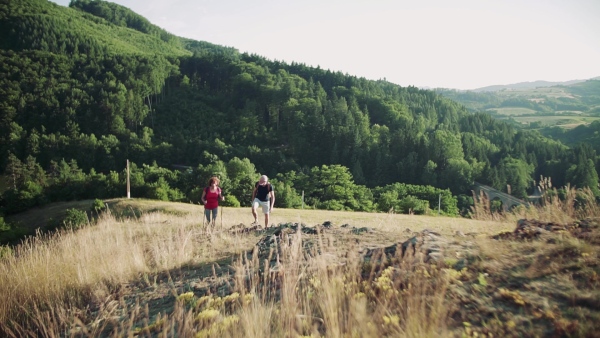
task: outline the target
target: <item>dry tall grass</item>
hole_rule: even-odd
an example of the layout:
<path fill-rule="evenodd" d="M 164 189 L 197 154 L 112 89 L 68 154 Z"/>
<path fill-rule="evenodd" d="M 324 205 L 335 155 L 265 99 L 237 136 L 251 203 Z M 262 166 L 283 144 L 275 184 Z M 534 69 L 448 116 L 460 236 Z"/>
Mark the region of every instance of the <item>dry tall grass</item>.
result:
<path fill-rule="evenodd" d="M 191 214 L 173 215 L 151 212 L 136 218 L 117 219 L 109 214 L 103 215 L 95 225 L 76 231 L 30 239 L 17 248 L 14 254 L 0 259 L 0 329 L 9 336 L 128 336 L 132 335 L 265 337 L 272 336 L 370 336 L 435 337 L 446 334 L 447 308 L 444 303 L 448 278 L 441 266 L 424 264 L 420 257 L 381 259 L 373 258 L 366 264 L 355 247 L 336 247 L 336 239 L 322 237 L 308 253 L 299 234 L 283 240 L 276 267 L 254 255 L 249 259 L 243 252 L 252 250 L 257 237 L 236 235 L 225 231 L 201 227 L 201 210 Z M 238 257 L 235 261 L 235 294 L 200 297 L 172 290 L 173 296 L 178 300 L 173 312 L 152 316 L 148 308 L 139 304 L 126 304 L 118 296 L 121 284 L 141 280 L 149 286 L 155 285 L 150 276 L 180 268 L 186 265 L 213 262 L 232 255 Z M 467 231 L 495 232 L 510 228 L 514 224 L 437 217 L 276 209 L 272 222 L 303 222 L 310 225 L 332 219 L 337 225 L 346 223 L 386 230 L 391 237 L 406 230 L 417 231 L 425 227 L 442 232 Z M 250 221 L 250 210 L 227 208 L 223 228 Z M 345 257 L 337 255 L 341 251 L 348 253 Z"/>
<path fill-rule="evenodd" d="M 474 205 L 471 209 L 471 218 L 479 220 L 494 221 L 515 222 L 520 219 L 535 219 L 548 222 L 556 222 L 562 224 L 590 217 L 600 217 L 600 208 L 592 191 L 588 188 L 578 189 L 573 187 L 567 186 L 560 191 L 552 187 L 549 180 L 542 178 L 540 184 L 543 195 L 538 205 L 519 206 L 507 212 L 494 212 L 491 207 L 491 203 L 485 194 L 478 196 L 474 196 Z M 565 193 L 561 197 L 561 192 Z"/>
<path fill-rule="evenodd" d="M 63 325 L 70 323 L 77 317 L 85 316 L 89 310 L 85 307 L 91 303 L 102 303 L 120 284 L 140 277 L 145 274 L 173 269 L 193 260 L 210 262 L 233 252 L 228 249 L 246 247 L 244 238 L 226 235 L 213 230 L 199 227 L 197 215 L 177 219 L 176 224 L 171 224 L 173 216 L 157 213 L 149 213 L 137 219 L 118 220 L 107 214 L 103 215 L 95 226 L 82 229 L 76 232 L 62 232 L 55 235 L 43 235 L 29 239 L 15 249 L 15 253 L 0 260 L 0 294 L 3 300 L 0 304 L 0 321 L 5 329 L 12 327 L 21 333 L 28 327 L 32 327 L 55 324 L 56 331 L 64 329 Z M 52 313 L 54 318 L 50 322 L 40 319 L 41 314 Z M 35 332 L 47 330 L 37 327 Z M 209 242 L 216 245 L 205 245 Z"/>
<path fill-rule="evenodd" d="M 417 260 L 388 262 L 379 268 L 384 272 L 364 274 L 362 261 L 355 250 L 342 262 L 334 258 L 339 249 L 334 246 L 335 239 L 323 239 L 310 255 L 304 251 L 301 235 L 289 239 L 278 257 L 279 265 L 273 267 L 257 258 L 247 260 L 241 252 L 251 250 L 257 238 L 251 236 L 239 236 L 215 229 L 199 227 L 201 212 L 184 216 L 147 213 L 138 218 L 117 219 L 109 214 L 103 215 L 95 225 L 73 232 L 68 231 L 29 239 L 15 249 L 15 253 L 0 260 L 0 328 L 9 336 L 44 336 L 49 337 L 75 335 L 96 336 L 111 334 L 118 336 L 149 332 L 178 332 L 185 337 L 199 332 L 208 336 L 243 336 L 258 337 L 319 334 L 325 332 L 327 336 L 398 334 L 406 336 L 436 335 L 443 329 L 444 315 L 442 304 L 444 277 L 439 269 L 423 265 Z M 212 262 L 230 255 L 240 255 L 235 265 L 237 298 L 225 299 L 216 296 L 210 299 L 195 299 L 191 308 L 188 302 L 178 302 L 174 311 L 159 318 L 145 318 L 149 311 L 140 305 L 133 306 L 128 313 L 117 313 L 121 301 L 116 295 L 121 284 L 146 278 L 152 274 L 179 268 L 190 263 Z M 353 223 L 386 229 L 397 223 L 396 215 L 358 213 Z M 280 217 L 296 221 L 311 213 L 318 219 L 338 217 L 337 222 L 352 221 L 352 216 L 315 211 L 280 211 Z M 249 218 L 249 211 L 229 209 L 227 227 Z M 416 283 L 413 279 L 427 273 L 435 284 Z M 443 220 L 439 218 L 433 226 L 443 226 Z M 148 324 L 140 327 L 140 321 Z"/>

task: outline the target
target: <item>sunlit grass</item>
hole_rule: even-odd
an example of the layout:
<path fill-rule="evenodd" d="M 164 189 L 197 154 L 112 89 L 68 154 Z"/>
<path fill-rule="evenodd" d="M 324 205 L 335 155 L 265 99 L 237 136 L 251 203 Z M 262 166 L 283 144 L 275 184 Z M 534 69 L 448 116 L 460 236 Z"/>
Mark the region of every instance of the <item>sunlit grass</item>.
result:
<path fill-rule="evenodd" d="M 479 287 L 485 286 L 487 276 L 500 275 L 509 267 L 533 258 L 520 254 L 523 250 L 545 254 L 576 250 L 584 260 L 596 258 L 598 253 L 577 240 L 567 238 L 547 248 L 534 242 L 520 246 L 516 243 L 492 241 L 488 235 L 514 230 L 515 219 L 533 217 L 544 220 L 563 221 L 597 214 L 597 205 L 582 203 L 583 208 L 574 208 L 569 194 L 565 202 L 551 199 L 543 206 L 500 215 L 478 213 L 483 220 L 441 217 L 313 210 L 275 209 L 270 223 L 301 223 L 311 226 L 329 221 L 335 226 L 366 227 L 375 232 L 360 238 L 371 247 L 402 242 L 414 233 L 427 229 L 440 233 L 444 237 L 453 239 L 457 232 L 484 235 L 470 237 L 476 260 L 471 268 L 487 273 L 449 269 L 464 257 L 451 252 L 442 262 L 426 263 L 420 253 L 414 256 L 364 260 L 359 242 L 343 241 L 327 232 L 312 238 L 311 249 L 307 250 L 301 233 L 284 235 L 277 252 L 271 253 L 271 259 L 249 254 L 260 237 L 233 233 L 226 230 L 240 224 L 249 225 L 253 219 L 249 208 L 222 208 L 214 228 L 203 225 L 202 207 L 190 204 L 126 200 L 113 201 L 112 208 L 95 223 L 76 232 L 66 232 L 29 239 L 0 261 L 0 328 L 9 336 L 54 336 L 80 334 L 92 337 L 110 334 L 117 336 L 142 335 L 167 335 L 207 337 L 323 336 L 334 337 L 359 336 L 437 337 L 450 335 L 451 330 L 447 327 L 453 300 L 447 296 L 447 287 L 459 280 L 478 280 Z M 209 294 L 202 296 L 172 287 L 173 310 L 153 316 L 147 304 L 126 303 L 118 296 L 123 284 L 140 282 L 151 290 L 156 284 L 156 274 L 213 263 L 228 257 L 234 272 L 230 294 Z M 554 273 L 540 261 L 520 273 L 525 277 Z M 573 191 L 583 200 L 586 191 Z M 127 208 L 131 216 L 122 216 Z"/>
<path fill-rule="evenodd" d="M 474 205 L 471 209 L 471 218 L 480 220 L 491 221 L 501 221 L 513 223 L 520 219 L 534 219 L 547 222 L 554 222 L 562 224 L 582 219 L 600 217 L 600 206 L 596 203 L 596 199 L 592 192 L 589 188 L 577 189 L 568 186 L 564 188 L 565 194 L 561 199 L 557 189 L 553 188 L 549 180 L 542 178 L 541 186 L 545 193 L 538 205 L 520 206 L 509 211 L 503 212 L 492 210 L 490 202 L 485 195 L 478 196 L 474 196 Z"/>
<path fill-rule="evenodd" d="M 231 236 L 198 226 L 198 216 L 188 216 L 179 218 L 159 213 L 150 213 L 136 219 L 123 219 L 119 221 L 108 215 L 101 217 L 97 224 L 75 232 L 63 232 L 53 236 L 45 235 L 30 239 L 16 248 L 15 253 L 0 261 L 0 293 L 4 299 L 0 306 L 0 318 L 3 323 L 9 323 L 10 319 L 19 321 L 25 320 L 36 310 L 55 308 L 80 308 L 91 302 L 102 301 L 121 283 L 138 278 L 140 274 L 169 270 L 190 262 L 213 261 L 236 250 L 251 248 L 252 244 L 245 238 Z M 207 246 L 208 241 L 214 245 Z"/>

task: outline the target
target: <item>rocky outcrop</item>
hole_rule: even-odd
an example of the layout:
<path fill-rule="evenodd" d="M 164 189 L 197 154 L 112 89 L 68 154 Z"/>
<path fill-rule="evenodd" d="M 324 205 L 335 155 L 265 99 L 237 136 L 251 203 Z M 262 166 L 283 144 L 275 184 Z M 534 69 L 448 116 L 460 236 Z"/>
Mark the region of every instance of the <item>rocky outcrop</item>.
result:
<path fill-rule="evenodd" d="M 588 219 L 563 224 L 555 222 L 546 222 L 533 219 L 521 219 L 517 222 L 517 226 L 513 232 L 507 232 L 491 236 L 495 239 L 539 240 L 551 240 L 556 234 L 567 233 L 575 237 L 588 240 L 593 243 L 599 243 L 597 236 L 594 236 L 592 230 L 599 227 L 598 219 Z"/>

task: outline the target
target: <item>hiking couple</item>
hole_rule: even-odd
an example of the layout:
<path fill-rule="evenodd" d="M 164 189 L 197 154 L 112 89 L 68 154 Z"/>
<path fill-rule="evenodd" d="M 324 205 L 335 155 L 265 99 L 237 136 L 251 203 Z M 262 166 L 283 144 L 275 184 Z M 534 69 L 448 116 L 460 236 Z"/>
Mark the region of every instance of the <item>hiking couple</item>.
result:
<path fill-rule="evenodd" d="M 257 215 L 257 210 L 260 205 L 265 216 L 265 227 L 268 227 L 270 213 L 273 209 L 275 200 L 275 195 L 273 187 L 268 181 L 268 177 L 263 174 L 255 185 L 252 195 L 252 214 L 254 217 L 254 224 L 258 224 Z M 224 202 L 224 197 L 219 186 L 220 181 L 218 177 L 214 176 L 208 180 L 208 187 L 204 188 L 201 200 L 205 208 L 205 216 L 208 223 L 214 226 L 217 217 L 219 200 Z"/>

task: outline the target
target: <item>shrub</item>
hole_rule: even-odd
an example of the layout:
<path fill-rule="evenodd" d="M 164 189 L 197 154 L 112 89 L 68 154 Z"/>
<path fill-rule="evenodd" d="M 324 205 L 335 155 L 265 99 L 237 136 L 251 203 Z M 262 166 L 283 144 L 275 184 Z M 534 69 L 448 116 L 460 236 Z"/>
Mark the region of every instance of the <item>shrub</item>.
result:
<path fill-rule="evenodd" d="M 104 210 L 105 208 L 104 202 L 103 201 L 99 199 L 95 199 L 91 207 L 91 210 L 96 212 L 97 213 L 98 213 Z"/>
<path fill-rule="evenodd" d="M 11 224 L 5 221 L 3 217 L 0 217 L 0 244 L 14 243 L 25 236 L 30 234 L 27 229 L 26 229 L 19 224 Z"/>
<path fill-rule="evenodd" d="M 219 204 L 223 206 L 236 207 L 240 207 L 241 205 L 237 198 L 235 196 L 231 195 L 226 195 L 225 198 L 226 199 Z"/>
<path fill-rule="evenodd" d="M 9 224 L 5 221 L 3 217 L 0 216 L 0 232 L 5 231 L 9 231 L 11 228 Z"/>
<path fill-rule="evenodd" d="M 412 213 L 417 214 L 424 214 L 428 213 L 429 209 L 429 205 L 428 201 L 421 200 L 411 195 L 405 197 L 399 201 L 398 205 L 402 212 L 406 214 Z"/>
<path fill-rule="evenodd" d="M 89 223 L 89 220 L 86 212 L 78 209 L 73 208 L 66 210 L 66 215 L 62 222 L 65 227 L 73 229 L 78 229 Z"/>
<path fill-rule="evenodd" d="M 6 246 L 0 245 L 0 259 L 7 257 L 13 254 L 13 251 L 11 247 L 10 246 Z"/>
<path fill-rule="evenodd" d="M 187 197 L 192 203 L 196 204 L 200 203 L 202 194 L 203 192 L 204 187 L 195 187 L 188 193 Z M 227 197 L 229 196 L 226 196 L 226 200 L 227 202 Z"/>
<path fill-rule="evenodd" d="M 59 219 L 54 218 L 50 217 L 52 218 L 48 218 L 46 222 L 46 227 L 45 225 L 44 230 L 50 232 L 61 228 L 62 226 L 62 221 Z"/>

